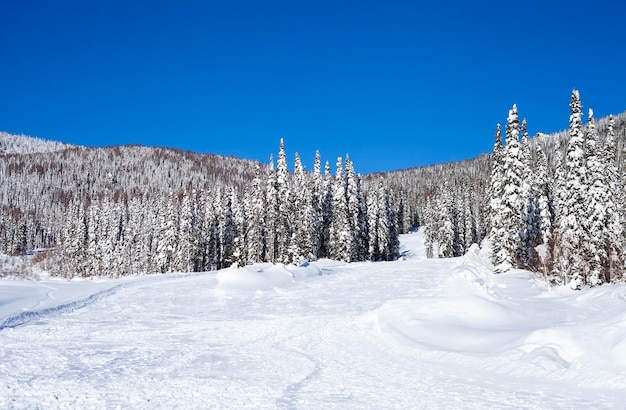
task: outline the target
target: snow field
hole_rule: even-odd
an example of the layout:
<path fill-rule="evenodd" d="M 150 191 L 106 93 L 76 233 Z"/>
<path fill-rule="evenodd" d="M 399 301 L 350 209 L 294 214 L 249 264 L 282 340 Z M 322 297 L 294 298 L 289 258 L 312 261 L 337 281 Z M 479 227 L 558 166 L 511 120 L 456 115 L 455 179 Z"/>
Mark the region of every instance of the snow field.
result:
<path fill-rule="evenodd" d="M 403 260 L 392 262 L 344 264 L 326 259 L 303 267 L 263 264 L 213 273 L 166 275 L 118 280 L 55 282 L 0 281 L 0 323 L 19 316 L 23 322 L 0 329 L 0 408 L 403 408 L 624 408 L 626 397 L 626 286 L 609 286 L 575 292 L 561 287 L 546 292 L 525 270 L 494 276 L 483 252 L 474 246 L 462 259 L 425 260 L 420 232 L 402 237 Z M 22 315 L 33 310 L 40 315 Z"/>

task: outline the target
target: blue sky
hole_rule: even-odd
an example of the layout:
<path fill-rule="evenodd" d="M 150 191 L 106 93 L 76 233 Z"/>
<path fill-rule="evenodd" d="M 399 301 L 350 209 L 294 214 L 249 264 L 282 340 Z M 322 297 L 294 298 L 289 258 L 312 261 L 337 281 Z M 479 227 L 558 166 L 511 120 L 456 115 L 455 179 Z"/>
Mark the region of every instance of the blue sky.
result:
<path fill-rule="evenodd" d="M 99 146 L 134 143 L 232 155 L 264 161 L 278 149 L 279 138 L 284 138 L 291 163 L 297 150 L 310 170 L 316 148 L 333 166 L 337 157 L 349 152 L 358 173 L 368 173 L 470 158 L 491 149 L 495 123 L 505 121 L 509 107 L 516 102 L 522 117 L 527 117 L 530 133 L 555 131 L 567 128 L 571 88 L 579 88 L 584 106 L 593 108 L 597 117 L 626 111 L 625 5 L 617 1 L 573 2 L 530 1 L 526 2 L 312 1 L 56 1 L 4 0 L 1 7 L 2 33 L 0 39 L 0 130 L 77 144 Z"/>

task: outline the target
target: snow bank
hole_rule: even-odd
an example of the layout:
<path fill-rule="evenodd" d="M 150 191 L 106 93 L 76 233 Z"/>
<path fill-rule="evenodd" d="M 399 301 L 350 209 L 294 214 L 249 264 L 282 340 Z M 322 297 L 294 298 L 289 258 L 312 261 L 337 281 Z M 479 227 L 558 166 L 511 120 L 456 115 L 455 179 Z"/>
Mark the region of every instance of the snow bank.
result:
<path fill-rule="evenodd" d="M 494 277 L 490 263 L 480 256 L 478 245 L 473 245 L 465 256 L 460 258 L 449 274 L 434 288 L 431 296 L 405 300 L 393 300 L 384 305 L 378 313 L 382 329 L 388 331 L 403 342 L 424 348 L 458 352 L 496 352 L 514 345 L 523 339 L 524 334 L 518 330 L 520 323 L 528 323 L 528 318 L 511 306 L 507 305 L 497 293 L 498 286 Z"/>
<path fill-rule="evenodd" d="M 427 296 L 389 301 L 376 312 L 380 331 L 401 343 L 417 349 L 492 357 L 500 363 L 505 356 L 510 364 L 492 364 L 494 368 L 511 366 L 511 372 L 523 375 L 536 374 L 537 370 L 554 373 L 565 379 L 575 379 L 596 387 L 626 388 L 626 286 L 609 286 L 579 291 L 562 288 L 547 291 L 535 285 L 530 272 L 515 270 L 508 274 L 493 275 L 491 265 L 484 252 L 473 246 L 452 268 Z"/>
<path fill-rule="evenodd" d="M 215 289 L 216 293 L 226 296 L 240 294 L 244 294 L 278 288 L 283 288 L 304 280 L 313 276 L 320 276 L 322 273 L 321 269 L 314 264 L 306 264 L 301 266 L 265 263 L 260 263 L 240 268 L 230 268 L 219 271 L 216 276 L 218 283 Z"/>

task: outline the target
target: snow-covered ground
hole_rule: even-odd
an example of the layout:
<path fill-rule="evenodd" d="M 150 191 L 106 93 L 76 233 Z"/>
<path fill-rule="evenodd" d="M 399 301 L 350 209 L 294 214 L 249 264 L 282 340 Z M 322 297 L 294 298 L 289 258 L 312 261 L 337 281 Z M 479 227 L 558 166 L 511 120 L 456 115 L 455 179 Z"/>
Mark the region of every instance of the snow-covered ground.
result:
<path fill-rule="evenodd" d="M 426 260 L 420 233 L 402 236 L 404 259 L 394 262 L 343 264 L 326 259 L 301 268 L 265 264 L 201 274 L 178 274 L 91 281 L 0 281 L 0 408 L 296 408 L 309 409 L 332 408 L 626 408 L 626 286 L 609 286 L 579 291 L 564 289 L 546 290 L 525 270 L 494 276 L 487 260 L 475 247 L 462 259 Z"/>

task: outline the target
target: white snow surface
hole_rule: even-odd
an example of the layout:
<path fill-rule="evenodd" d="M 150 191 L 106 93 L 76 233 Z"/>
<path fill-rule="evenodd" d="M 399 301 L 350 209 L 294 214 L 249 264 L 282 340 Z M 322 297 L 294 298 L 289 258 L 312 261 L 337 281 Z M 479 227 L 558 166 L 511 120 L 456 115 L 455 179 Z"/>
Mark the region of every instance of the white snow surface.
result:
<path fill-rule="evenodd" d="M 212 408 L 296 409 L 369 408 L 449 409 L 454 408 L 626 408 L 626 286 L 606 286 L 578 291 L 562 288 L 548 289 L 529 272 L 518 270 L 494 276 L 485 251 L 475 246 L 461 259 L 426 259 L 420 232 L 401 236 L 403 258 L 394 262 L 346 264 L 325 259 L 304 267 L 264 264 L 199 274 L 178 274 L 95 280 L 0 281 L 0 408 L 131 408 L 135 409 Z"/>

